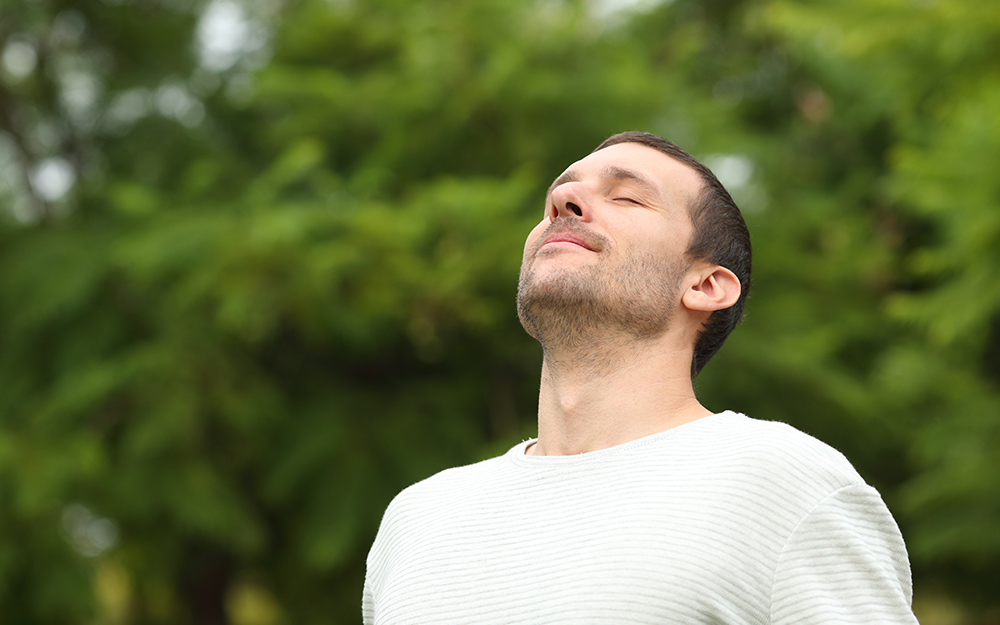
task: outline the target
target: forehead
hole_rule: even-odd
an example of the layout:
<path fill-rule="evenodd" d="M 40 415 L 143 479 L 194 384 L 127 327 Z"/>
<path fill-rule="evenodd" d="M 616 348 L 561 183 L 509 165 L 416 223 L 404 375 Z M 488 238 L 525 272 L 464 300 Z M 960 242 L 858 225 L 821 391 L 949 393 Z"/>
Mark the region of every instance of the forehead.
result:
<path fill-rule="evenodd" d="M 656 149 L 638 143 L 620 143 L 605 148 L 591 154 L 573 164 L 553 183 L 553 187 L 564 181 L 606 177 L 618 180 L 631 180 L 643 186 L 645 182 L 666 201 L 688 202 L 694 199 L 703 187 L 703 181 L 695 170 Z"/>

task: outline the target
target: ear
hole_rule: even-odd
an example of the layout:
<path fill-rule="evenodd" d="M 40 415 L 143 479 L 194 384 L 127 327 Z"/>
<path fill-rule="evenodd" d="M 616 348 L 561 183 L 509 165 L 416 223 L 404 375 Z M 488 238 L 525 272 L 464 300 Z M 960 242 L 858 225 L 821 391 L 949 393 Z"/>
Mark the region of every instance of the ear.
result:
<path fill-rule="evenodd" d="M 738 299 L 741 292 L 741 285 L 738 279 L 732 271 L 718 265 L 709 265 L 699 269 L 695 275 L 696 282 L 684 291 L 682 298 L 682 304 L 690 310 L 710 312 L 731 307 Z"/>

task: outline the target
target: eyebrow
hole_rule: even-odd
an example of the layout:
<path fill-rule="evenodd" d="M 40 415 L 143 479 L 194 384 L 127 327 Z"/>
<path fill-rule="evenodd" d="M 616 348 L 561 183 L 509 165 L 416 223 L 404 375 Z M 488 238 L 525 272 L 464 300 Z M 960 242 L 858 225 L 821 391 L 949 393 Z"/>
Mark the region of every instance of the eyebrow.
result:
<path fill-rule="evenodd" d="M 659 195 L 659 189 L 654 183 L 644 176 L 632 170 L 617 166 L 612 165 L 606 167 L 601 171 L 600 176 L 603 179 L 609 179 L 619 181 L 628 181 L 633 183 L 647 192 L 655 195 Z M 573 170 L 568 170 L 555 179 L 548 189 L 547 197 L 551 195 L 552 191 L 557 187 L 563 184 L 570 182 L 578 181 L 580 178 L 579 174 Z"/>

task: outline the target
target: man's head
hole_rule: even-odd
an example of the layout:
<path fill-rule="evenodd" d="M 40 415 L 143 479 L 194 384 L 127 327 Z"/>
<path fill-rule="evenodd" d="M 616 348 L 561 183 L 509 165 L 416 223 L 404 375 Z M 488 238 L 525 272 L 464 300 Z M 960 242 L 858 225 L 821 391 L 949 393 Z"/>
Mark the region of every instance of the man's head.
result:
<path fill-rule="evenodd" d="M 750 241 L 746 226 L 735 203 L 710 170 L 674 144 L 652 134 L 631 132 L 611 136 L 588 156 L 570 167 L 554 182 L 547 197 L 546 216 L 527 238 L 518 296 L 518 312 L 527 331 L 544 343 L 553 337 L 572 338 L 574 332 L 588 326 L 615 327 L 639 338 L 660 335 L 679 309 L 698 320 L 691 369 L 693 378 L 720 347 L 742 316 L 750 281 Z"/>

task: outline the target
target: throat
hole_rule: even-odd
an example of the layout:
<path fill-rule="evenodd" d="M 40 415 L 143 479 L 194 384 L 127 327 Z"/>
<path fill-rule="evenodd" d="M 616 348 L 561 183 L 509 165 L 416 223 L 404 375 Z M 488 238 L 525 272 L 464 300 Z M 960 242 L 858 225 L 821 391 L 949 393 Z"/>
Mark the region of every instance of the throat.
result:
<path fill-rule="evenodd" d="M 546 350 L 543 362 L 539 398 L 539 442 L 533 451 L 545 455 L 581 452 L 604 448 L 665 430 L 712 413 L 697 403 L 690 376 L 691 349 L 676 348 L 668 335 L 657 340 L 597 342 L 590 348 L 558 351 Z"/>

